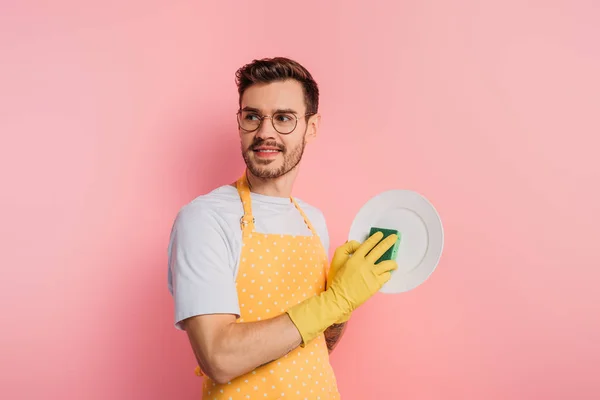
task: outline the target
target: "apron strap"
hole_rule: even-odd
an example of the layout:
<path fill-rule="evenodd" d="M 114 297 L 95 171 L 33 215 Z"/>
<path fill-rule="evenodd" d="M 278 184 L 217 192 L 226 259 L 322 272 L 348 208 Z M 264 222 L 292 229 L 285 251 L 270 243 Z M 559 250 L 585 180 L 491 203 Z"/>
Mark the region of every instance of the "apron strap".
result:
<path fill-rule="evenodd" d="M 255 219 L 252 213 L 252 205 L 250 191 L 247 178 L 247 170 L 245 170 L 243 175 L 237 180 L 236 185 L 239 194 L 243 205 L 244 214 L 240 220 L 241 228 L 244 233 L 250 233 L 255 231 Z M 306 225 L 314 236 L 318 236 L 318 234 L 310 221 L 304 212 L 294 198 L 290 196 L 290 201 L 292 202 L 303 218 Z"/>
<path fill-rule="evenodd" d="M 291 201 L 292 201 L 296 208 L 302 216 L 304 220 L 305 223 L 315 237 L 319 235 L 317 233 L 309 219 L 304 212 L 300 207 L 294 198 L 291 197 Z"/>
<path fill-rule="evenodd" d="M 242 202 L 244 213 L 240 220 L 241 227 L 244 234 L 250 233 L 254 231 L 255 227 L 255 220 L 252 214 L 251 197 L 247 179 L 246 170 L 243 175 L 237 180 L 236 185 L 238 192 Z"/>

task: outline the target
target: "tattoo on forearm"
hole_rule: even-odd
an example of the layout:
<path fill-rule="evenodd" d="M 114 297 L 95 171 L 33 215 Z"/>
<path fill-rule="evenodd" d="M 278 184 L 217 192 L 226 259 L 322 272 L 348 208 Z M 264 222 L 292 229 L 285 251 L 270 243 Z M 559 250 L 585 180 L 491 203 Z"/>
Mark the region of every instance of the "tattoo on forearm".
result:
<path fill-rule="evenodd" d="M 340 324 L 335 324 L 329 327 L 324 333 L 325 338 L 326 342 L 329 352 L 333 350 L 340 338 L 342 334 L 345 327 L 346 323 Z"/>

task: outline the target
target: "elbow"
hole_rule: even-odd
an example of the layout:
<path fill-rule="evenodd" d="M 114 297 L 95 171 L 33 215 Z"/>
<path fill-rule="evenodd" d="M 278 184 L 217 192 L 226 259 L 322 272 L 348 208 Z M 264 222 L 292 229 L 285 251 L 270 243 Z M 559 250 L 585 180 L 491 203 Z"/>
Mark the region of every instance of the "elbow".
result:
<path fill-rule="evenodd" d="M 226 371 L 220 370 L 214 370 L 212 371 L 212 375 L 213 376 L 209 375 L 213 381 L 220 385 L 222 385 L 226 384 L 231 381 L 234 377 Z"/>
<path fill-rule="evenodd" d="M 228 383 L 236 377 L 231 369 L 222 357 L 214 356 L 209 361 L 205 366 L 205 374 L 210 378 L 216 383 L 220 385 Z"/>
<path fill-rule="evenodd" d="M 224 385 L 231 381 L 232 379 L 225 375 L 216 375 L 214 379 L 212 380 L 215 382 L 219 385 Z"/>
<path fill-rule="evenodd" d="M 226 384 L 240 375 L 239 366 L 239 361 L 228 349 L 225 330 L 229 324 L 225 324 L 220 327 L 212 327 L 207 334 L 206 329 L 208 328 L 204 327 L 204 331 L 199 326 L 188 326 L 188 336 L 197 361 L 202 373 L 213 381 L 218 384 Z"/>

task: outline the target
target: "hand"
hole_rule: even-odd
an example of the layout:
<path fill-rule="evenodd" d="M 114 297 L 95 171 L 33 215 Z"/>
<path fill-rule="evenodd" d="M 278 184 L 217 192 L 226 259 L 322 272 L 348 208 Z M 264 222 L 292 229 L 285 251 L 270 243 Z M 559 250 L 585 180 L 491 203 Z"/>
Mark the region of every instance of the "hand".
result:
<path fill-rule="evenodd" d="M 391 271 L 397 269 L 397 264 L 395 260 L 387 260 L 374 264 L 397 240 L 397 235 L 391 235 L 380 242 L 384 233 L 377 232 L 356 248 L 356 243 L 350 242 L 341 247 L 337 258 L 341 260 L 345 250 L 348 254 L 354 250 L 352 257 L 348 258 L 341 268 L 336 270 L 328 289 L 334 293 L 336 302 L 344 304 L 346 309 L 353 311 L 381 289 L 391 276 Z"/>
<path fill-rule="evenodd" d="M 350 255 L 354 253 L 360 246 L 360 243 L 354 240 L 348 242 L 341 246 L 336 249 L 330 265 L 329 270 L 327 276 L 327 282 L 326 289 L 329 289 L 337 273 L 345 264 L 350 258 Z M 337 324 L 341 324 L 346 322 L 350 319 L 351 313 L 346 314 L 335 323 Z"/>
<path fill-rule="evenodd" d="M 335 274 L 333 274 L 330 287 L 318 295 L 311 297 L 287 310 L 288 315 L 300 333 L 302 340 L 301 346 L 303 347 L 334 323 L 350 313 L 380 290 L 383 285 L 389 280 L 391 275 L 390 271 L 397 268 L 396 262 L 392 260 L 375 263 L 397 240 L 397 235 L 391 235 L 382 241 L 383 233 L 376 232 L 357 248 L 351 258 L 347 259 L 341 268 L 336 268 Z M 342 254 L 356 244 L 351 242 L 347 247 L 340 250 Z"/>

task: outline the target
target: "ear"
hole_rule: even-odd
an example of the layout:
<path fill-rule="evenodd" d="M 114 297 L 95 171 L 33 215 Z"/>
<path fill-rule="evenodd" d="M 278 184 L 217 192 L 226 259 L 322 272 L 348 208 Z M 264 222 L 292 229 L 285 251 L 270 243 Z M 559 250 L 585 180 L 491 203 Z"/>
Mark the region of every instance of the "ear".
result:
<path fill-rule="evenodd" d="M 305 138 L 306 142 L 309 143 L 313 140 L 316 139 L 318 132 L 321 119 L 321 115 L 320 114 L 317 114 L 313 115 L 309 118 L 308 123 L 307 130 Z"/>

